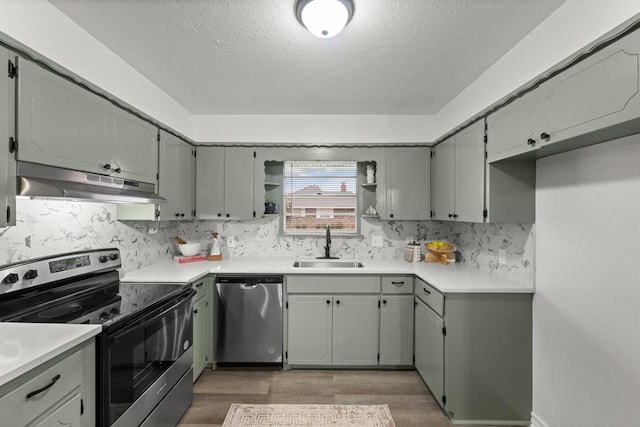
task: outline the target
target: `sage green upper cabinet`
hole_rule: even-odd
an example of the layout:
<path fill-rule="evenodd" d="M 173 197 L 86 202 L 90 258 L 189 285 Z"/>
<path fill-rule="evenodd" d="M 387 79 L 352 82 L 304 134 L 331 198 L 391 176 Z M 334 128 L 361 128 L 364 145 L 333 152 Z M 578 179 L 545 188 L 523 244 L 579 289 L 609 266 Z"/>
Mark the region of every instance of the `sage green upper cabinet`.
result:
<path fill-rule="evenodd" d="M 288 295 L 288 320 L 287 333 L 288 339 L 288 356 L 287 360 L 290 365 L 331 365 L 332 359 L 332 312 L 333 300 L 332 296 L 316 295 Z"/>
<path fill-rule="evenodd" d="M 343 366 L 374 365 L 378 364 L 379 340 L 379 303 L 380 299 L 378 295 L 351 295 L 343 296 L 334 296 L 333 319 L 333 365 Z"/>
<path fill-rule="evenodd" d="M 386 219 L 411 220 L 428 219 L 430 215 L 430 147 L 400 147 L 386 149 Z"/>
<path fill-rule="evenodd" d="M 15 149 L 10 146 L 12 137 L 15 141 L 15 77 L 10 77 L 6 72 L 0 75 L 0 228 L 15 224 L 16 218 L 15 211 L 16 182 Z M 0 64 L 6 64 L 10 62 L 15 65 L 15 59 L 8 50 L 0 46 Z"/>
<path fill-rule="evenodd" d="M 433 164 L 435 171 L 432 178 L 436 180 L 434 185 L 433 204 L 433 218 L 441 220 L 454 220 L 470 222 L 484 222 L 485 194 L 484 182 L 485 178 L 485 164 L 484 121 L 480 120 L 460 131 L 434 148 Z"/>
<path fill-rule="evenodd" d="M 249 147 L 213 147 L 201 146 L 197 148 L 196 185 L 196 210 L 198 219 L 249 219 L 255 216 L 254 205 L 254 149 Z"/>
<path fill-rule="evenodd" d="M 225 147 L 216 147 L 198 146 L 196 150 L 196 215 L 198 219 L 205 219 L 222 218 L 224 214 L 225 158 Z"/>
<path fill-rule="evenodd" d="M 541 121 L 539 129 L 544 146 L 580 136 L 589 134 L 597 130 L 600 135 L 593 135 L 594 142 L 612 139 L 627 134 L 638 132 L 640 117 L 640 30 L 636 30 L 541 84 L 539 105 Z M 636 120 L 635 126 L 630 122 Z M 583 145 L 583 141 L 576 142 Z"/>
<path fill-rule="evenodd" d="M 459 221 L 474 222 L 483 222 L 484 218 L 483 213 L 485 207 L 484 196 L 485 152 L 484 133 L 485 135 L 484 120 L 480 120 L 458 132 L 455 136 L 455 201 L 454 218 Z"/>
<path fill-rule="evenodd" d="M 18 69 L 18 125 L 17 134 L 20 146 L 18 160 L 102 174 L 155 184 L 158 167 L 157 128 L 126 111 L 119 108 L 103 98 L 27 60 L 19 58 Z"/>
<path fill-rule="evenodd" d="M 112 175 L 133 180 L 151 183 L 156 183 L 158 171 L 158 128 L 117 107 L 111 106 L 112 118 L 112 142 L 113 156 Z"/>
<path fill-rule="evenodd" d="M 226 147 L 225 152 L 225 216 L 238 219 L 242 219 L 253 218 L 255 215 L 253 206 L 254 200 L 253 192 L 254 180 L 254 149 L 242 147 Z"/>
<path fill-rule="evenodd" d="M 109 133 L 109 113 L 112 107 L 107 101 L 69 81 L 38 66 L 30 61 L 18 58 L 18 127 L 17 131 L 20 145 L 18 160 L 26 161 L 104 174 L 110 173 L 112 163 Z"/>
<path fill-rule="evenodd" d="M 436 145 L 433 149 L 432 165 L 433 169 L 431 186 L 432 190 L 432 218 L 439 220 L 452 220 L 455 207 L 455 137 L 451 137 Z"/>
<path fill-rule="evenodd" d="M 487 147 L 488 161 L 491 162 L 523 154 L 535 150 L 541 146 L 536 124 L 536 117 L 538 106 L 538 91 L 532 91 L 523 95 L 491 114 L 487 116 L 487 134 L 488 140 Z"/>
<path fill-rule="evenodd" d="M 167 203 L 159 206 L 160 220 L 184 220 L 193 218 L 194 152 L 193 147 L 180 139 L 164 131 L 160 131 L 160 151 L 159 194 L 167 199 Z"/>

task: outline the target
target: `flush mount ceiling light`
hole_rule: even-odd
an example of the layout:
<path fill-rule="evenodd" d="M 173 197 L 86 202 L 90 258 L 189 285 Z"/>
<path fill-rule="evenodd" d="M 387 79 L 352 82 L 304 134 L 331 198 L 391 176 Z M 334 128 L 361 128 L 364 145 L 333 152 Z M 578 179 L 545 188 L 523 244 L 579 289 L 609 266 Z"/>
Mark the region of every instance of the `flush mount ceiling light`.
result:
<path fill-rule="evenodd" d="M 354 7 L 353 0 L 296 0 L 295 11 L 298 21 L 314 35 L 321 38 L 330 38 L 338 34 L 346 25 L 350 20 L 354 11 Z"/>

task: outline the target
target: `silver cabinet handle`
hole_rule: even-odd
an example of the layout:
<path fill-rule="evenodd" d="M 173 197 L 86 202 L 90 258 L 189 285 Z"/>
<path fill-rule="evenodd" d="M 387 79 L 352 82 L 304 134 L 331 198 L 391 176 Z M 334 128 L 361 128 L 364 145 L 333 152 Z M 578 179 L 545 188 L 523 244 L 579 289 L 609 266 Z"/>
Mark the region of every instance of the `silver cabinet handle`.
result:
<path fill-rule="evenodd" d="M 391 284 L 398 286 L 404 285 L 405 283 L 404 281 L 396 282 L 392 281 Z"/>
<path fill-rule="evenodd" d="M 432 293 L 426 288 L 423 288 L 423 291 L 428 294 Z"/>

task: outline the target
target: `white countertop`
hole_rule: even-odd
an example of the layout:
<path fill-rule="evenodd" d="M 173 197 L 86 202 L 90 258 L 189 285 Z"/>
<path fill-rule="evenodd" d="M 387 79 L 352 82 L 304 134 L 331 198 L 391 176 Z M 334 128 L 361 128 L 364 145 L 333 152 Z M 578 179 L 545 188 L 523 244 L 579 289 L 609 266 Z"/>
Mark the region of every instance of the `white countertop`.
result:
<path fill-rule="evenodd" d="M 101 332 L 103 326 L 99 325 L 54 324 L 8 323 L 0 323 L 0 386 L 14 379 L 71 348 L 93 337 Z"/>
<path fill-rule="evenodd" d="M 242 258 L 219 261 L 208 261 L 180 264 L 173 260 L 168 260 L 126 274 L 120 280 L 130 282 L 192 282 L 208 274 L 281 274 L 285 275 L 302 274 L 327 274 L 331 275 L 366 274 L 384 275 L 407 274 L 414 274 L 444 293 L 534 293 L 533 283 L 521 283 L 462 264 L 412 263 L 397 259 L 371 259 L 359 260 L 364 264 L 364 268 L 293 268 L 294 261 L 306 259 L 278 258 Z M 341 261 L 358 261 L 356 260 L 342 259 Z"/>

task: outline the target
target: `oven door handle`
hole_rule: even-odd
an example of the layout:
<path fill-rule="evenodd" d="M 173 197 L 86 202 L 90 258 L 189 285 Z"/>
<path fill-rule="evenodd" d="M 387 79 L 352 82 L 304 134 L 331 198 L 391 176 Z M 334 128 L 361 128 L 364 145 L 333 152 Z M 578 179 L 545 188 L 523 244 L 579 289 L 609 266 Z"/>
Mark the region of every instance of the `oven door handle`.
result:
<path fill-rule="evenodd" d="M 143 327 L 163 317 L 167 314 L 175 310 L 179 306 L 184 303 L 187 299 L 191 298 L 193 294 L 191 292 L 187 295 L 182 297 L 168 308 L 160 307 L 144 317 L 143 319 L 137 321 L 132 324 L 127 326 L 123 329 L 118 331 L 111 337 L 111 341 L 116 344 L 123 340 L 124 337 L 138 328 Z"/>

